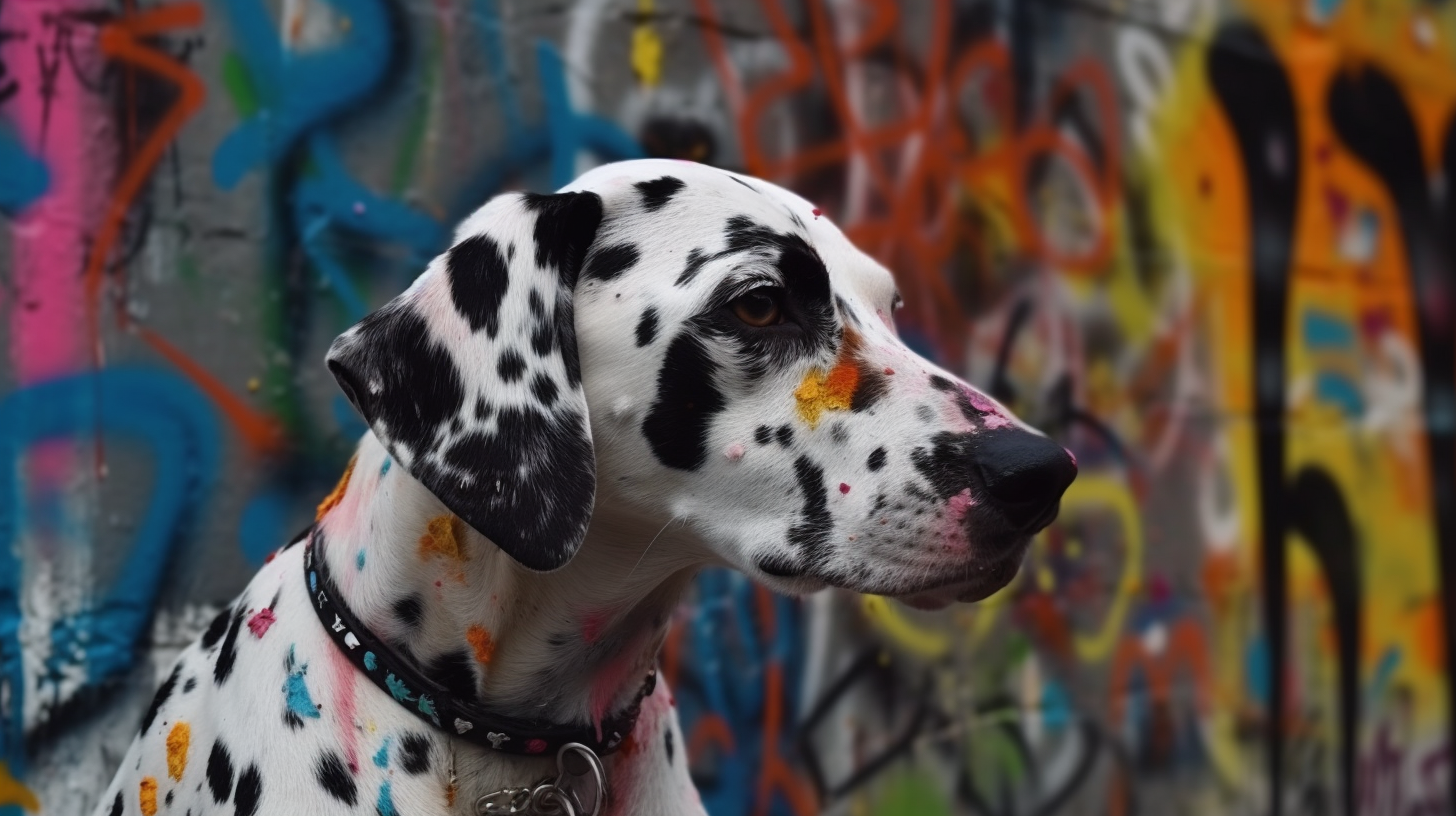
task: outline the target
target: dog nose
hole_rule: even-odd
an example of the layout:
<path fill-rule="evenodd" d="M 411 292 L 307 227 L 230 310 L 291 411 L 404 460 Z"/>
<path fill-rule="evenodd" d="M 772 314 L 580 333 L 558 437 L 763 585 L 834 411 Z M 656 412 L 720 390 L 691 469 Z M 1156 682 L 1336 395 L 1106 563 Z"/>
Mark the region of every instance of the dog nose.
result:
<path fill-rule="evenodd" d="M 1077 466 L 1070 454 L 1059 445 L 1045 437 L 1019 430 L 989 432 L 978 435 L 972 451 L 975 468 L 997 508 L 1014 527 L 1022 529 L 1049 524 L 1054 516 L 1053 511 L 1064 492 L 1077 475 Z"/>

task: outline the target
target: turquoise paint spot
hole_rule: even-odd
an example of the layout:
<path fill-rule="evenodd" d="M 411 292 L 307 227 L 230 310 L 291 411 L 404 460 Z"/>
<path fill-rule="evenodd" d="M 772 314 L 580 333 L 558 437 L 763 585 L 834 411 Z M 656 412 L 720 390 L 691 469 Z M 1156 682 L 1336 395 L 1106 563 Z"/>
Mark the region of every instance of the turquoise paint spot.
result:
<path fill-rule="evenodd" d="M 1353 327 L 1350 322 L 1337 315 L 1311 310 L 1302 315 L 1301 325 L 1306 343 L 1313 348 L 1351 348 L 1355 342 L 1355 335 Z"/>
<path fill-rule="evenodd" d="M 387 457 L 381 467 L 380 472 L 381 477 L 385 476 L 389 472 L 392 463 L 392 459 Z"/>
<path fill-rule="evenodd" d="M 417 707 L 419 711 L 427 716 L 438 726 L 439 722 L 438 717 L 434 709 L 433 702 L 428 695 L 420 695 Z"/>
<path fill-rule="evenodd" d="M 307 665 L 295 667 L 294 649 L 291 645 L 287 662 L 288 676 L 282 688 L 285 695 L 287 708 L 300 718 L 319 718 L 320 714 L 312 699 L 305 680 Z"/>
<path fill-rule="evenodd" d="M 386 679 L 386 685 L 389 691 L 396 701 L 412 701 L 416 699 L 409 691 L 405 684 L 396 677 L 393 673 L 388 673 Z"/>
<path fill-rule="evenodd" d="M 361 549 L 357 552 L 356 559 L 356 569 L 362 570 L 365 564 L 366 556 L 365 551 Z"/>
<path fill-rule="evenodd" d="M 392 802 L 391 785 L 390 781 L 385 781 L 381 786 L 376 806 L 378 816 L 396 816 L 396 811 Z"/>
<path fill-rule="evenodd" d="M 364 664 L 369 671 L 374 671 L 377 667 L 377 659 L 372 651 L 366 651 L 364 658 Z"/>
<path fill-rule="evenodd" d="M 317 592 L 317 578 L 316 573 L 311 571 L 309 575 L 309 579 L 310 587 L 311 592 Z"/>
<path fill-rule="evenodd" d="M 386 736 L 382 745 L 373 758 L 374 764 L 380 768 L 386 768 L 388 764 L 389 749 L 393 738 Z"/>

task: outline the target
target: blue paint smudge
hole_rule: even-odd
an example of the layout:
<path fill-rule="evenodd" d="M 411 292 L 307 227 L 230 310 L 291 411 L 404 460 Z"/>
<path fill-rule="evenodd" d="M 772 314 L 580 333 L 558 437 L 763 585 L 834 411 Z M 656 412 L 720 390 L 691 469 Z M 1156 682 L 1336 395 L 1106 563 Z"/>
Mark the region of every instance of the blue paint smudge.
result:
<path fill-rule="evenodd" d="M 30 155 L 7 129 L 0 127 L 0 211 L 13 214 L 19 212 L 32 203 L 46 191 L 50 184 L 49 172 L 44 163 Z"/>
<path fill-rule="evenodd" d="M 388 764 L 388 758 L 392 737 L 386 736 L 380 748 L 373 757 L 373 761 L 376 766 L 380 768 L 386 768 Z"/>
<path fill-rule="evenodd" d="M 396 812 L 392 801 L 391 784 L 388 780 L 382 783 L 376 805 L 378 816 L 396 816 Z"/>
<path fill-rule="evenodd" d="M 364 664 L 369 671 L 374 671 L 377 667 L 377 661 L 373 651 L 366 651 L 364 658 Z"/>
<path fill-rule="evenodd" d="M 386 679 L 386 684 L 389 691 L 397 702 L 412 701 L 416 699 L 409 691 L 405 684 L 396 677 L 393 673 L 388 673 Z"/>
<path fill-rule="evenodd" d="M 282 689 L 285 693 L 287 708 L 298 716 L 305 718 L 320 718 L 318 708 L 313 701 L 305 681 L 306 665 L 295 667 L 294 647 L 291 645 L 287 661 L 287 668 L 289 672 Z"/>
<path fill-rule="evenodd" d="M 424 714 L 430 718 L 437 727 L 440 724 L 434 708 L 432 699 L 427 695 L 422 694 L 419 698 L 417 706 L 419 712 Z"/>
<path fill-rule="evenodd" d="M 366 556 L 365 551 L 361 549 L 357 552 L 355 562 L 356 560 L 356 568 L 361 571 L 365 565 Z"/>
<path fill-rule="evenodd" d="M 390 470 L 393 458 L 387 457 L 382 465 L 379 473 L 380 477 L 385 476 Z"/>

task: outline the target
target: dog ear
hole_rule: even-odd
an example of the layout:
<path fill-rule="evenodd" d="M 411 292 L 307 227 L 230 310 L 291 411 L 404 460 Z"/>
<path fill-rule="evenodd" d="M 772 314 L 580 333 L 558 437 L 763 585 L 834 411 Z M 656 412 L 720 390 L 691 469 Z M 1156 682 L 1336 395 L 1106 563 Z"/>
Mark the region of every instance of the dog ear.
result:
<path fill-rule="evenodd" d="M 553 195 L 509 194 L 496 197 L 462 223 L 452 248 L 435 259 L 407 291 L 336 338 L 326 361 L 344 392 L 394 458 L 458 516 L 528 568 L 546 572 L 567 563 L 580 546 L 591 516 L 596 483 L 594 456 L 574 330 L 573 293 L 584 257 L 602 218 L 602 200 L 594 193 L 562 193 Z"/>

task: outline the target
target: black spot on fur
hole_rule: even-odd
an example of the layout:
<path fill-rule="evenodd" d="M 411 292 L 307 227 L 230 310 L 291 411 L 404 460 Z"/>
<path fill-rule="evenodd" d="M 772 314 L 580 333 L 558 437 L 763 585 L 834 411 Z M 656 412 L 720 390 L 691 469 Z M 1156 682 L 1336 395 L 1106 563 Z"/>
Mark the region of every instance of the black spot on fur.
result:
<path fill-rule="evenodd" d="M 602 217 L 602 205 L 600 197 L 593 193 L 579 192 L 547 195 L 526 193 L 523 197 L 526 208 L 538 214 L 533 234 L 535 249 L 535 260 L 539 266 L 556 269 L 562 288 L 569 291 L 575 286 L 581 269 L 582 259 L 594 238 Z"/>
<path fill-rule="evenodd" d="M 755 562 L 758 569 L 769 575 L 782 578 L 789 578 L 801 576 L 804 572 L 791 557 L 785 554 L 777 553 L 772 553 L 759 557 Z"/>
<path fill-rule="evenodd" d="M 714 381 L 717 368 L 701 339 L 690 333 L 685 332 L 678 335 L 670 344 L 657 378 L 657 397 L 643 424 L 643 431 L 658 459 L 666 466 L 686 470 L 697 469 L 705 461 L 708 429 L 713 417 L 725 407 L 725 400 Z"/>
<path fill-rule="evenodd" d="M 971 484 L 972 457 L 975 441 L 973 434 L 942 432 L 931 438 L 931 448 L 915 448 L 911 453 L 911 460 L 917 470 L 929 483 L 939 500 L 945 501 Z"/>
<path fill-rule="evenodd" d="M 204 649 L 211 649 L 225 633 L 232 608 L 224 608 L 217 613 L 202 636 L 201 643 Z"/>
<path fill-rule="evenodd" d="M 110 816 L 122 816 L 124 805 L 123 795 L 122 791 L 118 791 L 112 805 Z"/>
<path fill-rule="evenodd" d="M 522 356 L 513 349 L 508 349 L 500 354 L 497 364 L 497 374 L 504 382 L 513 382 L 519 380 L 526 368 L 526 363 Z"/>
<path fill-rule="evenodd" d="M 189 693 L 194 690 L 199 679 L 195 676 L 188 679 L 184 684 L 183 689 L 183 694 Z"/>
<path fill-rule="evenodd" d="M 316 780 L 330 795 L 349 806 L 354 806 L 357 801 L 357 786 L 340 756 L 332 751 L 325 751 L 318 759 L 315 770 Z"/>
<path fill-rule="evenodd" d="M 229 752 L 220 740 L 215 740 L 212 746 L 206 770 L 206 778 L 215 803 L 221 804 L 227 801 L 231 795 L 233 782 L 233 768 Z"/>
<path fill-rule="evenodd" d="M 285 725 L 291 730 L 301 730 L 304 726 L 304 722 L 291 708 L 284 707 L 282 718 Z"/>
<path fill-rule="evenodd" d="M 776 437 L 780 445 L 786 448 L 792 445 L 794 437 L 793 429 L 789 425 L 785 424 L 778 427 L 776 433 Z"/>
<path fill-rule="evenodd" d="M 636 327 L 636 346 L 640 348 L 649 345 L 655 339 L 658 326 L 658 314 L 655 308 L 649 306 L 642 314 Z"/>
<path fill-rule="evenodd" d="M 425 736 L 415 732 L 410 732 L 403 736 L 400 743 L 400 751 L 401 763 L 404 770 L 411 775 L 419 775 L 429 770 L 431 741 Z"/>
<path fill-rule="evenodd" d="M 170 808 L 173 804 L 175 789 L 169 789 L 166 795 L 164 800 L 167 807 Z"/>
<path fill-rule="evenodd" d="M 545 408 L 549 408 L 556 402 L 558 395 L 558 387 L 548 374 L 539 371 L 533 379 L 531 384 L 532 392 Z"/>
<path fill-rule="evenodd" d="M 929 383 L 934 389 L 945 392 L 950 392 L 955 390 L 954 385 L 947 379 L 939 375 L 932 374 L 929 378 Z"/>
<path fill-rule="evenodd" d="M 446 467 L 433 470 L 420 480 L 457 514 L 528 568 L 547 571 L 561 565 L 575 551 L 589 519 L 595 487 L 595 463 L 584 415 L 559 403 L 550 414 L 529 406 L 498 408 L 495 434 L 473 431 L 456 440 L 443 455 Z M 471 478 L 463 484 L 457 473 L 467 473 Z"/>
<path fill-rule="evenodd" d="M 441 654 L 423 667 L 424 675 L 433 680 L 463 701 L 472 702 L 478 698 L 477 681 L 473 668 L 473 660 L 464 649 Z"/>
<path fill-rule="evenodd" d="M 446 263 L 452 299 L 456 310 L 467 320 L 473 332 L 485 328 L 489 337 L 495 338 L 499 330 L 499 309 L 509 286 L 509 274 L 506 261 L 495 241 L 484 235 L 476 235 L 463 240 L 448 251 Z"/>
<path fill-rule="evenodd" d="M 480 421 L 485 421 L 490 417 L 491 409 L 483 397 L 478 397 L 475 408 L 475 418 Z"/>
<path fill-rule="evenodd" d="M 754 439 L 760 445 L 769 445 L 773 440 L 773 431 L 768 425 L 760 425 L 755 430 Z"/>
<path fill-rule="evenodd" d="M 529 293 L 528 300 L 529 308 L 532 316 L 539 318 L 543 317 L 545 313 L 545 305 L 539 289 L 533 287 Z"/>
<path fill-rule="evenodd" d="M 673 196 L 685 186 L 680 179 L 670 176 L 664 176 L 655 180 L 639 182 L 633 186 L 642 194 L 643 205 L 647 211 L 655 211 L 660 209 L 668 203 Z"/>
<path fill-rule="evenodd" d="M 584 279 L 612 280 L 636 265 L 641 257 L 635 244 L 620 243 L 594 249 L 588 256 L 582 275 Z"/>
<path fill-rule="evenodd" d="M 531 348 L 538 357 L 545 357 L 551 354 L 556 347 L 558 340 L 555 329 L 555 321 L 549 317 L 541 318 L 534 326 L 531 335 Z"/>
<path fill-rule="evenodd" d="M 788 541 L 801 549 L 808 564 L 817 564 L 825 557 L 829 534 L 832 526 L 832 519 L 827 508 L 827 489 L 822 468 L 804 456 L 799 456 L 794 463 L 795 476 L 804 498 L 801 521 L 788 530 Z"/>
<path fill-rule="evenodd" d="M 157 690 L 141 722 L 140 730 L 143 734 L 149 730 L 159 712 L 168 700 L 175 689 L 182 667 L 179 662 Z"/>
<path fill-rule="evenodd" d="M 848 439 L 848 432 L 843 422 L 834 422 L 830 429 L 831 440 L 837 444 L 844 444 Z"/>
<path fill-rule="evenodd" d="M 256 764 L 249 764 L 248 768 L 239 776 L 235 798 L 236 810 L 236 816 L 253 816 L 257 811 L 262 791 L 262 779 Z"/>
<path fill-rule="evenodd" d="M 685 267 L 675 282 L 674 286 L 684 286 L 695 278 L 703 266 L 711 258 L 700 248 L 693 248 L 688 253 Z"/>
<path fill-rule="evenodd" d="M 417 594 L 412 594 L 401 598 L 393 604 L 393 614 L 402 624 L 411 629 L 417 629 L 423 621 L 423 599 Z"/>
<path fill-rule="evenodd" d="M 214 668 L 215 685 L 222 686 L 229 677 L 236 662 L 238 637 L 246 610 L 244 601 L 239 600 L 237 608 L 220 648 Z"/>
<path fill-rule="evenodd" d="M 669 729 L 664 730 L 664 738 L 666 757 L 669 765 L 673 764 L 675 751 L 672 731 Z"/>
<path fill-rule="evenodd" d="M 886 462 L 887 452 L 884 447 L 880 447 L 872 451 L 867 460 L 867 468 L 872 472 L 880 470 Z"/>
<path fill-rule="evenodd" d="M 351 342 L 337 341 L 327 363 L 352 403 L 384 439 L 393 454 L 403 445 L 415 454 L 415 461 L 434 445 L 437 435 L 465 400 L 461 378 L 448 350 L 434 340 L 424 319 L 410 307 L 395 306 L 374 312 L 359 323 Z"/>

